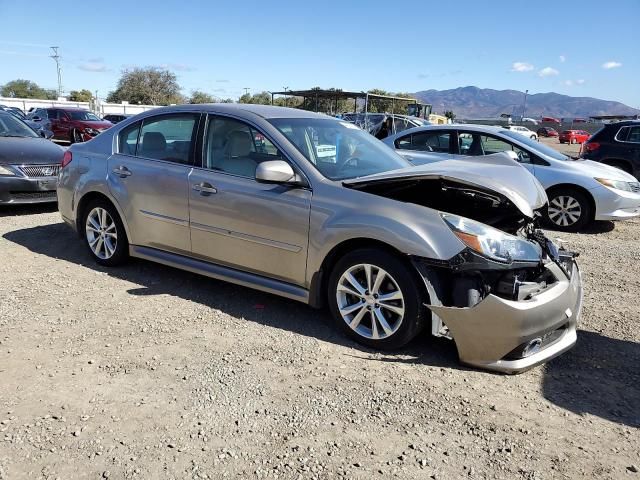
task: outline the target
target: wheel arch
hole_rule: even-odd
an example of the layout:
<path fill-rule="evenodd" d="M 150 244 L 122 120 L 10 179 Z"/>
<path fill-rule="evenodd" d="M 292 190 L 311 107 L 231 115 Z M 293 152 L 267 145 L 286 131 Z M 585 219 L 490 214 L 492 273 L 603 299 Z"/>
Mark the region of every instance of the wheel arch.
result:
<path fill-rule="evenodd" d="M 589 202 L 591 209 L 590 221 L 593 221 L 595 217 L 596 207 L 595 200 L 593 196 L 589 190 L 581 186 L 576 184 L 566 183 L 561 183 L 548 187 L 546 190 L 548 198 L 550 199 L 552 194 L 558 191 L 574 190 L 580 192 L 586 197 Z"/>
<path fill-rule="evenodd" d="M 82 237 L 84 230 L 84 226 L 81 224 L 84 217 L 84 213 L 88 205 L 94 200 L 101 199 L 110 203 L 116 210 L 124 227 L 128 239 L 131 239 L 129 228 L 126 221 L 126 218 L 119 206 L 115 201 L 103 192 L 92 190 L 93 191 L 86 192 L 78 201 L 76 208 L 76 226 L 78 235 Z"/>
<path fill-rule="evenodd" d="M 404 259 L 406 264 L 411 267 L 409 269 L 417 274 L 420 274 L 410 261 L 409 255 L 403 253 L 396 248 L 382 241 L 370 238 L 360 237 L 345 240 L 339 243 L 332 248 L 323 259 L 319 270 L 313 273 L 309 290 L 309 304 L 316 308 L 322 308 L 326 303 L 326 292 L 331 271 L 338 260 L 348 253 L 355 250 L 370 248 L 383 250 L 401 259 Z"/>

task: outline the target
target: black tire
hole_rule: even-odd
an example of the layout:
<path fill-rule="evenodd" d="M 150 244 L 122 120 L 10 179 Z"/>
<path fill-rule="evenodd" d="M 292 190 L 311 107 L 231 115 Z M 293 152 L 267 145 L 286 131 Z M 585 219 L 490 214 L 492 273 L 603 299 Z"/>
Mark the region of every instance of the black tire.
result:
<path fill-rule="evenodd" d="M 335 322 L 339 328 L 345 332 L 347 336 L 364 345 L 379 349 L 394 349 L 404 346 L 420 333 L 431 317 L 424 303 L 428 303 L 426 292 L 420 286 L 420 281 L 410 264 L 381 249 L 370 248 L 352 251 L 342 257 L 335 265 L 329 277 L 327 294 L 329 307 Z M 393 279 L 388 281 L 388 285 L 398 286 L 404 300 L 400 303 L 404 308 L 404 314 L 393 334 L 378 339 L 367 338 L 350 327 L 340 312 L 340 308 L 338 304 L 338 285 L 343 274 L 355 266 L 368 264 L 384 270 Z M 363 302 L 363 309 L 370 309 L 363 315 L 361 328 L 367 329 L 366 324 L 370 325 L 369 330 L 373 331 L 373 319 L 376 305 L 369 305 Z M 390 311 L 379 308 L 387 316 L 387 320 L 394 315 Z M 390 320 L 387 325 L 393 325 Z M 356 297 L 352 297 L 357 304 Z"/>
<path fill-rule="evenodd" d="M 586 194 L 576 189 L 568 188 L 561 188 L 548 191 L 549 207 L 546 213 L 546 221 L 550 227 L 556 230 L 568 232 L 578 232 L 593 221 L 593 209 L 590 201 Z M 552 209 L 559 209 L 561 205 L 567 206 L 570 202 L 564 201 L 568 197 L 573 198 L 579 205 L 580 213 L 579 217 L 575 222 L 570 219 L 571 215 L 565 214 L 565 218 L 568 220 L 567 225 L 562 225 L 562 213 L 558 215 Z M 575 215 L 576 210 L 572 209 L 570 211 Z"/>
<path fill-rule="evenodd" d="M 129 254 L 129 247 L 127 235 L 124 226 L 118 213 L 114 206 L 107 199 L 95 199 L 88 204 L 84 209 L 82 216 L 81 233 L 84 244 L 93 258 L 98 264 L 109 267 L 114 267 L 123 264 L 128 260 Z M 91 248 L 89 237 L 90 234 L 87 228 L 88 217 L 95 209 L 102 209 L 106 211 L 113 221 L 115 225 L 115 232 L 117 236 L 115 248 L 112 254 L 107 258 L 102 258 Z M 105 246 L 105 253 L 107 252 Z"/>
<path fill-rule="evenodd" d="M 577 142 L 575 138 L 571 138 L 570 140 L 570 144 L 576 144 L 576 142 Z"/>

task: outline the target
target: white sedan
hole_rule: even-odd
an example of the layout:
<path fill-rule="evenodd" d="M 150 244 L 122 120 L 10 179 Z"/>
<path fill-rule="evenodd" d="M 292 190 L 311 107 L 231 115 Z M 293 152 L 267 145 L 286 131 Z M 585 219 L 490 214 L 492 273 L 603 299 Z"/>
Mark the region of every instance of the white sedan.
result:
<path fill-rule="evenodd" d="M 533 140 L 538 140 L 538 136 L 537 133 L 523 126 L 517 126 L 513 125 L 508 127 L 506 127 L 510 130 L 520 134 L 529 138 Z"/>

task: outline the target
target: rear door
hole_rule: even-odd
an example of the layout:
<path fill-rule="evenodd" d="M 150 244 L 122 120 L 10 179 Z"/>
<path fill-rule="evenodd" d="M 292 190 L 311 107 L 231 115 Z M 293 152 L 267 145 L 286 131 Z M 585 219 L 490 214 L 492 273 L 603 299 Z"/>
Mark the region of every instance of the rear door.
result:
<path fill-rule="evenodd" d="M 481 132 L 477 132 L 460 130 L 457 134 L 459 146 L 459 152 L 458 157 L 465 158 L 472 156 L 490 155 L 495 153 L 512 151 L 516 153 L 518 158 L 518 162 L 526 168 L 531 173 L 535 175 L 535 168 L 533 156 L 530 152 L 519 147 L 506 140 L 493 135 Z"/>
<path fill-rule="evenodd" d="M 125 215 L 131 235 L 130 243 L 190 255 L 191 247 L 189 227 L 189 178 L 195 158 L 196 140 L 200 114 L 190 112 L 166 114 L 149 117 L 126 128 L 120 134 L 118 140 L 118 152 L 108 159 L 108 180 L 109 188 Z"/>
<path fill-rule="evenodd" d="M 417 165 L 436 162 L 448 159 L 452 157 L 451 151 L 452 133 L 450 130 L 436 129 L 416 132 L 397 138 L 394 143 L 396 151 L 408 160 Z"/>
<path fill-rule="evenodd" d="M 272 184 L 258 183 L 255 179 L 255 169 L 261 161 L 282 160 L 288 161 L 265 135 L 253 126 L 232 118 L 221 116 L 209 116 L 203 150 L 202 166 L 194 169 L 189 178 L 190 216 L 192 247 L 194 255 L 209 261 L 302 285 L 305 281 L 311 195 L 311 189 Z"/>
<path fill-rule="evenodd" d="M 57 109 L 46 109 L 46 115 L 48 119 L 51 123 L 51 129 L 54 135 L 53 138 L 58 139 L 67 140 L 69 139 L 68 132 L 61 124 L 60 120 L 60 116 L 61 112 Z"/>

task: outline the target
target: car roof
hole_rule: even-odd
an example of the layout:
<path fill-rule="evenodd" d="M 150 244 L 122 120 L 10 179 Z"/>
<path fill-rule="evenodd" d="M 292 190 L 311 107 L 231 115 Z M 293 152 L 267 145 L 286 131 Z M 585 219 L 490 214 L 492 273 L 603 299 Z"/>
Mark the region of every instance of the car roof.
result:
<path fill-rule="evenodd" d="M 214 113 L 231 113 L 240 111 L 254 114 L 266 119 L 281 118 L 303 118 L 332 119 L 333 117 L 326 115 L 298 109 L 268 105 L 244 104 L 214 103 L 212 104 L 191 104 L 177 105 L 153 109 L 154 114 L 175 112 L 176 111 L 202 111 Z"/>
<path fill-rule="evenodd" d="M 616 127 L 623 126 L 636 125 L 640 125 L 640 120 L 625 120 L 623 121 L 622 121 L 606 124 L 607 127 Z"/>

